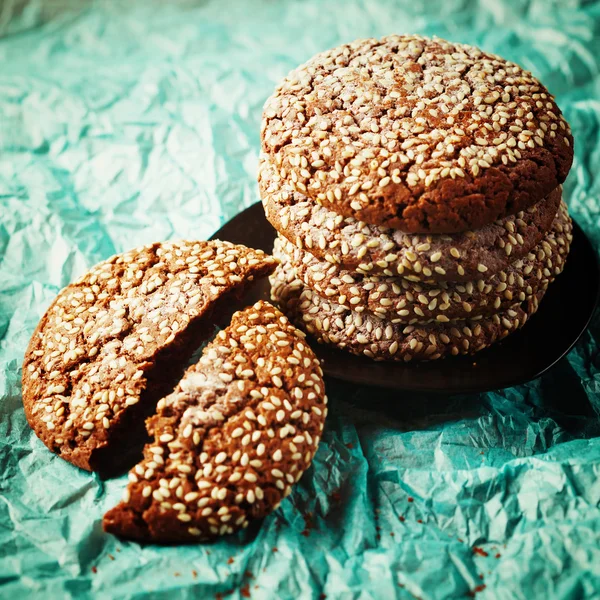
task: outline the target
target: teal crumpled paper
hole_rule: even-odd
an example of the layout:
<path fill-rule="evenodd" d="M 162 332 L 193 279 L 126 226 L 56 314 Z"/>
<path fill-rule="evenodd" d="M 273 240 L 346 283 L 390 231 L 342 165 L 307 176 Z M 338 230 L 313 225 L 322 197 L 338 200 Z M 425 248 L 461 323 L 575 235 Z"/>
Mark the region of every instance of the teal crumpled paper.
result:
<path fill-rule="evenodd" d="M 565 189 L 572 212 L 594 242 L 600 241 L 600 75 L 600 3 L 587 1 L 505 0 L 318 1 L 80 2 L 38 2 L 7 0 L 0 7 L 0 259 L 0 597 L 85 598 L 97 597 L 210 598 L 384 598 L 575 599 L 600 597 L 600 325 L 598 318 L 568 358 L 536 382 L 499 392 L 446 399 L 424 398 L 329 382 L 331 414 L 315 463 L 280 509 L 256 527 L 208 546 L 162 547 L 123 542 L 101 532 L 101 516 L 121 496 L 125 478 L 104 482 L 50 454 L 28 428 L 20 401 L 20 370 L 24 350 L 38 319 L 59 289 L 100 259 L 142 243 L 173 238 L 206 238 L 234 214 L 257 200 L 255 180 L 262 104 L 282 75 L 315 52 L 355 38 L 414 31 L 476 44 L 517 61 L 538 75 L 554 93 L 573 128 L 577 156 Z M 556 320 L 568 319 L 568 305 Z"/>

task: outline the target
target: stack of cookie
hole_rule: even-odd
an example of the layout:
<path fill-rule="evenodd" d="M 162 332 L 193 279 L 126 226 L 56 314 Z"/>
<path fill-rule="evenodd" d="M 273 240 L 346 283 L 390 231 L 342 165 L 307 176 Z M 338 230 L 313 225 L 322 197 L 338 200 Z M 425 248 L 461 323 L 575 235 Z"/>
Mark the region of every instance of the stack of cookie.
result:
<path fill-rule="evenodd" d="M 415 36 L 393 36 L 379 40 L 363 40 L 320 54 L 288 75 L 265 105 L 259 185 L 267 217 L 279 233 L 274 252 L 281 262 L 271 279 L 273 297 L 296 323 L 320 340 L 374 359 L 410 361 L 477 352 L 523 326 L 536 310 L 548 286 L 562 270 L 570 246 L 572 226 L 560 191 L 573 159 L 573 142 L 569 127 L 547 89 L 529 73 L 514 64 L 473 47 Z"/>

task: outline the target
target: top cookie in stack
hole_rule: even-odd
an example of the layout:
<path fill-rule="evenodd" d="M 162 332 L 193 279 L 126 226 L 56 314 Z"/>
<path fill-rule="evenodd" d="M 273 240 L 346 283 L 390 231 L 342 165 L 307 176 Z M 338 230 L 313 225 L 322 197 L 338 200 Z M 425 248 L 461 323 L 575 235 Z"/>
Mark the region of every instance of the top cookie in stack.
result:
<path fill-rule="evenodd" d="M 275 277 L 274 295 L 294 317 L 323 340 L 378 358 L 410 359 L 477 350 L 522 325 L 535 308 L 549 282 L 561 270 L 570 240 L 570 221 L 561 203 L 561 187 L 573 160 L 573 142 L 570 130 L 548 90 L 529 73 L 516 65 L 473 47 L 415 36 L 392 36 L 379 40 L 362 40 L 322 53 L 289 74 L 265 105 L 259 184 L 268 219 L 295 248 L 280 242 L 277 250 L 283 262 Z M 483 333 L 468 342 L 448 331 L 471 330 L 475 318 Z M 426 356 L 416 348 L 431 348 Z M 347 281 L 346 290 L 335 283 Z"/>
<path fill-rule="evenodd" d="M 410 233 L 448 233 L 477 228 L 524 209 L 545 197 L 565 179 L 573 158 L 571 133 L 551 95 L 531 74 L 516 65 L 474 47 L 415 36 L 392 36 L 379 40 L 362 40 L 322 53 L 289 74 L 265 105 L 261 145 L 267 162 L 274 166 L 278 174 L 272 179 L 261 179 L 261 191 L 267 195 L 280 183 L 344 216 Z"/>

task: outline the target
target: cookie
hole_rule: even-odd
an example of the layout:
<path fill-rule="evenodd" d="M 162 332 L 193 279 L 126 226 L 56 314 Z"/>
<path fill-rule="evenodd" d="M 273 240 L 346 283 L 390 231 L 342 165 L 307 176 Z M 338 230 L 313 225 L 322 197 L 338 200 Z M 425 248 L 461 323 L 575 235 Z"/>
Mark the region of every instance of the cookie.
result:
<path fill-rule="evenodd" d="M 148 421 L 148 431 L 155 439 L 145 447 L 143 460 L 131 470 L 124 500 L 104 516 L 104 530 L 116 535 L 141 541 L 166 542 L 193 542 L 231 533 L 277 508 L 310 464 L 319 442 L 327 412 L 327 401 L 319 361 L 304 340 L 304 333 L 295 328 L 281 312 L 267 302 L 259 302 L 252 307 L 235 314 L 230 324 L 205 349 L 200 360 L 188 370 L 173 393 L 159 401 L 157 414 Z"/>
<path fill-rule="evenodd" d="M 446 323 L 414 324 L 396 324 L 379 318 L 372 313 L 359 313 L 333 303 L 305 287 L 302 281 L 296 278 L 280 266 L 270 278 L 272 286 L 272 299 L 280 304 L 284 312 L 298 325 L 320 342 L 333 345 L 357 355 L 363 355 L 378 361 L 385 360 L 390 361 L 433 360 L 452 355 L 465 354 L 474 354 L 522 327 L 530 316 L 535 313 L 545 290 L 541 290 L 524 302 L 497 314 Z"/>
<path fill-rule="evenodd" d="M 200 327 L 212 325 L 209 318 L 219 304 L 224 305 L 243 292 L 255 278 L 267 275 L 275 268 L 275 260 L 261 251 L 218 241 L 153 243 L 113 257 L 95 266 L 78 280 L 61 291 L 41 320 L 31 339 L 23 364 L 23 401 L 27 418 L 34 431 L 50 450 L 83 469 L 104 471 L 118 465 L 135 429 L 165 390 L 163 385 L 186 363 L 189 344 L 199 345 Z"/>
<path fill-rule="evenodd" d="M 525 256 L 540 243 L 544 235 L 551 227 L 560 205 L 562 192 L 559 187 L 545 199 L 523 211 L 474 231 L 443 235 L 412 235 L 368 225 L 351 217 L 343 217 L 302 197 L 292 204 L 282 203 L 277 195 L 264 196 L 263 201 L 266 216 L 276 230 L 297 246 L 326 261 L 365 275 L 401 276 L 411 281 L 420 282 L 459 281 L 466 282 L 489 276 L 507 268 L 510 263 Z"/>
<path fill-rule="evenodd" d="M 400 277 L 376 276 L 366 276 L 343 269 L 338 265 L 317 259 L 308 252 L 301 250 L 281 236 L 276 239 L 273 254 L 287 270 L 293 269 L 296 276 L 310 289 L 344 307 L 359 313 L 366 311 L 393 322 L 412 323 L 434 320 L 441 322 L 483 315 L 490 315 L 522 302 L 547 286 L 562 271 L 572 238 L 572 224 L 566 211 L 560 210 L 551 228 L 542 241 L 525 256 L 513 262 L 504 270 L 491 276 L 464 283 L 441 282 L 435 285 L 416 283 Z"/>
<path fill-rule="evenodd" d="M 378 226 L 394 228 L 411 233 L 449 233 L 479 228 L 507 215 L 517 213 L 544 198 L 565 179 L 573 161 L 573 140 L 570 129 L 550 93 L 537 79 L 517 65 L 475 47 L 416 36 L 393 35 L 379 40 L 360 40 L 323 52 L 290 73 L 265 103 L 261 136 L 263 153 L 277 170 L 278 180 L 261 173 L 260 184 L 263 195 L 276 192 L 281 183 L 340 214 Z"/>

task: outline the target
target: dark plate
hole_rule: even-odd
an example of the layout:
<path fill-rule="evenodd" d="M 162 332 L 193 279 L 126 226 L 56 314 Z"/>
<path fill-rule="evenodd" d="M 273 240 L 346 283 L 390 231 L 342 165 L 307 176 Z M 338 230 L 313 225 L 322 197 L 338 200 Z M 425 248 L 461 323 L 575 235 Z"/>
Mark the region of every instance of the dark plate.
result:
<path fill-rule="evenodd" d="M 595 251 L 579 226 L 575 223 L 571 251 L 564 271 L 550 287 L 537 312 L 523 329 L 474 356 L 458 356 L 430 362 L 402 364 L 390 362 L 375 362 L 365 357 L 355 356 L 332 347 L 314 343 L 313 348 L 322 361 L 325 373 L 332 377 L 352 382 L 410 391 L 448 394 L 482 392 L 513 386 L 537 378 L 568 353 L 586 329 L 594 312 L 600 289 L 600 275 Z M 214 234 L 213 238 L 226 240 L 271 252 L 276 232 L 267 221 L 260 203 L 256 203 L 233 218 Z M 264 298 L 268 298 L 268 283 L 266 280 L 260 292 Z"/>

